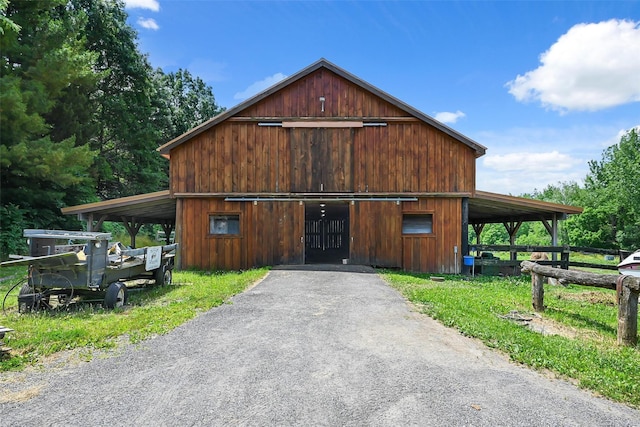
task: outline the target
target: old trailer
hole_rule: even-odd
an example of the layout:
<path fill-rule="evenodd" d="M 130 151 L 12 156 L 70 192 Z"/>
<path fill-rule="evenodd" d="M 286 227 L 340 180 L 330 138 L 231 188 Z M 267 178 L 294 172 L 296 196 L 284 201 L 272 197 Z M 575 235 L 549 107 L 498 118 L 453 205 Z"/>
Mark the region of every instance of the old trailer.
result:
<path fill-rule="evenodd" d="M 110 233 L 55 230 L 39 230 L 29 229 L 24 231 L 24 236 L 28 239 L 29 255 L 20 259 L 2 263 L 3 266 L 25 264 L 29 266 L 27 279 L 12 287 L 3 300 L 3 309 L 9 295 L 18 290 L 18 311 L 24 312 L 68 304 L 77 299 L 101 301 L 106 308 L 122 307 L 128 299 L 128 283 L 132 281 L 152 281 L 161 286 L 170 284 L 172 280 L 172 272 L 177 244 L 130 249 L 117 242 L 110 242 L 112 237 Z"/>

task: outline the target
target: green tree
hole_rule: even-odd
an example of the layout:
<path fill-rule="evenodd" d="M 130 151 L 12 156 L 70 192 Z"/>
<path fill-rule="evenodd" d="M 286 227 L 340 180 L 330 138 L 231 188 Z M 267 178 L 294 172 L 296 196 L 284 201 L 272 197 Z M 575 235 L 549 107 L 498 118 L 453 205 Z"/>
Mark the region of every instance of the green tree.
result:
<path fill-rule="evenodd" d="M 162 141 L 162 129 L 156 124 L 157 108 L 153 101 L 157 95 L 152 79 L 153 71 L 146 57 L 139 52 L 136 43 L 137 33 L 126 22 L 127 17 L 123 1 L 71 0 L 73 7 L 86 13 L 88 19 L 84 31 L 87 49 L 97 55 L 95 69 L 101 76 L 94 94 L 96 109 L 94 119 L 97 129 L 91 140 L 91 146 L 98 154 L 93 170 L 97 185 L 97 193 L 102 200 L 154 191 L 166 188 L 168 182 L 167 163 L 155 150 Z"/>
<path fill-rule="evenodd" d="M 481 244 L 490 245 L 509 245 L 509 235 L 505 228 L 503 224 L 490 223 L 485 225 L 481 234 Z M 476 243 L 476 234 L 474 230 L 470 226 L 469 237 L 469 241 L 472 245 Z"/>
<path fill-rule="evenodd" d="M 582 204 L 585 208 L 583 214 L 571 218 L 567 223 L 572 244 L 608 248 L 635 249 L 640 246 L 640 142 L 637 129 L 632 129 L 622 136 L 619 143 L 607 148 L 604 152 L 600 161 L 591 161 L 589 165 L 590 171 L 585 180 L 585 190 L 582 195 Z"/>
<path fill-rule="evenodd" d="M 576 182 L 571 181 L 569 182 L 562 182 L 555 185 L 549 185 L 541 191 L 536 189 L 532 194 L 524 194 L 520 196 L 554 203 L 577 206 L 583 206 L 585 190 Z M 523 224 L 517 234 L 517 243 L 525 245 L 547 245 L 551 244 L 551 236 L 541 222 L 529 222 Z M 558 244 L 578 244 L 570 239 L 565 224 L 565 220 L 558 223 Z"/>
<path fill-rule="evenodd" d="M 165 74 L 159 68 L 154 75 L 165 117 L 167 120 L 164 135 L 166 142 L 182 134 L 226 110 L 217 104 L 211 87 L 207 85 L 201 78 L 195 77 L 187 70 L 180 69 L 176 72 Z"/>
<path fill-rule="evenodd" d="M 43 1 L 12 1 L 3 11 L 3 35 L 0 40 L 0 204 L 3 208 L 0 223 L 2 232 L 11 229 L 17 223 L 30 227 L 62 227 L 76 219 L 62 217 L 59 210 L 61 206 L 81 200 L 91 194 L 92 183 L 88 172 L 95 155 L 86 144 L 78 143 L 75 133 L 63 131 L 68 116 L 52 122 L 49 116 L 70 88 L 91 88 L 96 82 L 93 65 L 97 55 L 86 51 L 82 34 L 77 31 L 86 23 L 86 16 L 73 10 L 62 0 Z"/>
<path fill-rule="evenodd" d="M 6 31 L 16 32 L 16 33 L 20 31 L 20 26 L 18 25 L 9 18 L 6 15 L 8 7 L 9 1 L 7 0 L 0 0 L 0 35 L 4 35 Z"/>

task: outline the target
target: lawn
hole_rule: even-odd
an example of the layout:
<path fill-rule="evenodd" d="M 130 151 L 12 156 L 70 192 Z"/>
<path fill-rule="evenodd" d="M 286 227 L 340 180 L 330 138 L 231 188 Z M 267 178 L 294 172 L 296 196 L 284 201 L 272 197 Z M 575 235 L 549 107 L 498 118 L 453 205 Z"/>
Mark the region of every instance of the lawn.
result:
<path fill-rule="evenodd" d="M 445 282 L 435 282 L 427 275 L 382 271 L 383 278 L 417 306 L 422 311 L 447 326 L 457 328 L 463 335 L 479 338 L 488 346 L 505 352 L 513 361 L 575 381 L 581 387 L 634 407 L 640 407 L 640 348 L 617 347 L 617 310 L 614 291 L 574 285 L 567 287 L 545 285 L 545 304 L 548 308 L 536 322 L 544 326 L 546 331 L 558 331 L 559 335 L 549 335 L 533 331 L 521 323 L 508 319 L 510 313 L 517 311 L 519 315 L 532 317 L 530 276 L 504 278 L 479 276 L 472 278 L 461 276 L 445 276 Z"/>
<path fill-rule="evenodd" d="M 130 292 L 129 304 L 122 309 L 106 310 L 99 305 L 76 304 L 63 311 L 41 312 L 25 314 L 17 313 L 14 297 L 6 303 L 11 307 L 0 315 L 0 325 L 16 330 L 4 336 L 5 345 L 12 348 L 11 354 L 0 359 L 0 371 L 21 369 L 28 365 L 35 365 L 44 358 L 62 350 L 81 349 L 86 358 L 91 358 L 92 350 L 115 348 L 120 337 L 127 337 L 129 341 L 136 342 L 155 335 L 166 333 L 202 312 L 224 303 L 232 296 L 241 292 L 268 273 L 266 268 L 240 272 L 213 273 L 194 271 L 174 272 L 174 284 L 163 287 L 152 286 L 139 292 Z M 0 302 L 8 290 L 25 272 L 24 268 L 2 268 L 0 272 Z"/>

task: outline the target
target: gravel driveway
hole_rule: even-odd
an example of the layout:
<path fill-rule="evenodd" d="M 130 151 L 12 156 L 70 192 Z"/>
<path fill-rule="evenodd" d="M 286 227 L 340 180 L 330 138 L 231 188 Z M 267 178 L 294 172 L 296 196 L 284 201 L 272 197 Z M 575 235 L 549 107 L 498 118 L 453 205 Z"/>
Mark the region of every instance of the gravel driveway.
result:
<path fill-rule="evenodd" d="M 556 380 L 513 364 L 475 340 L 466 338 L 425 316 L 412 311 L 403 298 L 369 269 L 352 267 L 338 271 L 314 271 L 310 269 L 275 269 L 260 283 L 224 305 L 203 314 L 166 335 L 124 347 L 118 354 L 79 364 L 68 364 L 35 377 L 25 373 L 0 382 L 8 402 L 0 404 L 0 426 L 176 426 L 245 425 L 399 425 L 584 426 L 640 425 L 640 412 L 591 395 L 564 381 Z"/>

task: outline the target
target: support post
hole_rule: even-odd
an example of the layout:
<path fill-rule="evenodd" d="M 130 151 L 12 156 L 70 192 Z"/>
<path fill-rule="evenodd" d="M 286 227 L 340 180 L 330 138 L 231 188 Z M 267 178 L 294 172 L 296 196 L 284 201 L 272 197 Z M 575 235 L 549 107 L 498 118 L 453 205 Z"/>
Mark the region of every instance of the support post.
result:
<path fill-rule="evenodd" d="M 78 214 L 78 219 L 82 221 L 86 221 L 86 231 L 91 232 L 100 231 L 103 223 L 106 218 L 106 215 L 102 215 L 96 222 L 93 212 L 88 214 Z"/>
<path fill-rule="evenodd" d="M 462 226 L 461 235 L 461 252 L 462 256 L 469 255 L 469 247 L 468 243 L 469 225 L 468 214 L 469 216 L 469 198 L 464 197 L 466 198 L 462 198 Z M 456 263 L 459 256 L 456 253 Z M 456 270 L 456 274 L 458 273 Z"/>
<path fill-rule="evenodd" d="M 640 292 L 623 285 L 625 276 L 621 276 L 620 285 L 618 289 L 619 304 L 618 309 L 618 320 L 617 341 L 618 345 L 629 346 L 636 346 L 637 342 L 638 314 L 638 299 Z"/>
<path fill-rule="evenodd" d="M 161 225 L 165 234 L 165 241 L 168 246 L 171 242 L 171 233 L 173 229 L 174 225 L 172 221 L 166 221 L 168 222 L 163 222 Z"/>
<path fill-rule="evenodd" d="M 123 224 L 127 230 L 130 236 L 131 242 L 131 247 L 136 249 L 136 236 L 140 229 L 143 224 L 142 222 L 138 223 L 135 222 L 135 218 L 131 217 L 131 222 L 129 222 L 127 218 L 123 216 L 122 219 Z"/>
<path fill-rule="evenodd" d="M 480 223 L 482 224 L 472 224 L 472 226 L 476 234 L 476 244 L 479 245 L 481 244 L 481 234 L 485 225 L 486 224 Z"/>
<path fill-rule="evenodd" d="M 532 272 L 532 304 L 535 312 L 544 312 L 544 277 L 543 275 Z"/>
<path fill-rule="evenodd" d="M 509 235 L 510 239 L 510 246 L 515 246 L 515 236 L 522 224 L 522 221 L 512 221 L 508 222 L 504 222 L 503 224 Z M 510 252 L 510 261 L 517 261 L 517 251 L 512 249 Z"/>

